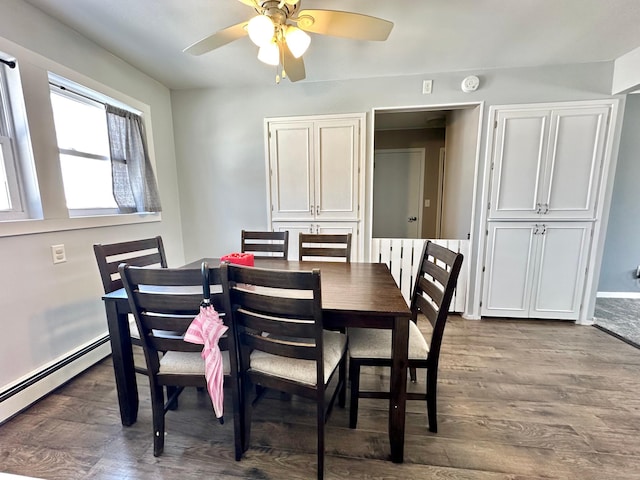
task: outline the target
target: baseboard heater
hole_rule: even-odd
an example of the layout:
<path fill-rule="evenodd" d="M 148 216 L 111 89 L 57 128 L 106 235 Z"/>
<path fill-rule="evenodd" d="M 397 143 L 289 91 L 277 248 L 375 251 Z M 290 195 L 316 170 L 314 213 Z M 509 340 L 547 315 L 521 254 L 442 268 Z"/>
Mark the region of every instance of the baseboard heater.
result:
<path fill-rule="evenodd" d="M 107 356 L 111 353 L 108 333 L 92 341 L 73 351 L 23 379 L 0 393 L 0 425 L 24 410 L 57 388 Z"/>

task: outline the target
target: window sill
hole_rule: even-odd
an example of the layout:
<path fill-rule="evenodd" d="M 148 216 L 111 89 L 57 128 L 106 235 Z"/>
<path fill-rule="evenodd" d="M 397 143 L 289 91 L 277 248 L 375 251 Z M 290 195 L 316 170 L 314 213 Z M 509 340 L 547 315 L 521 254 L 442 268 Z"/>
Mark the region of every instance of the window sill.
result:
<path fill-rule="evenodd" d="M 7 237 L 25 235 L 29 235 L 52 232 L 74 230 L 124 225 L 157 222 L 162 220 L 160 213 L 138 214 L 128 214 L 104 215 L 97 216 L 76 217 L 57 219 L 36 219 L 9 221 L 4 221 L 0 222 L 0 237 Z"/>

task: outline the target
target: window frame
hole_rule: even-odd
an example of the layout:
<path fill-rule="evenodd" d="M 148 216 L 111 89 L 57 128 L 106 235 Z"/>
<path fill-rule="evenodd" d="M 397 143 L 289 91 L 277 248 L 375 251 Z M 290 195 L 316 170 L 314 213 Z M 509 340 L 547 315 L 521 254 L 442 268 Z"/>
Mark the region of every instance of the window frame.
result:
<path fill-rule="evenodd" d="M 156 160 L 153 125 L 154 121 L 150 104 L 112 86 L 5 39 L 0 36 L 0 56 L 16 62 L 16 67 L 7 71 L 7 88 L 10 94 L 8 101 L 12 112 L 15 131 L 13 156 L 18 170 L 24 213 L 24 218 L 0 218 L 0 238 L 39 234 L 162 222 L 162 212 L 140 212 L 94 215 L 84 212 L 85 216 L 70 216 L 66 204 L 58 158 L 56 137 L 49 97 L 48 79 L 58 79 L 100 94 L 99 98 L 122 108 L 128 108 L 143 117 L 145 138 L 149 157 L 161 193 L 163 184 Z"/>
<path fill-rule="evenodd" d="M 7 187 L 11 208 L 7 210 L 0 210 L 0 221 L 22 220 L 28 218 L 28 212 L 25 207 L 25 203 L 20 174 L 18 151 L 16 147 L 14 118 L 13 118 L 9 94 L 7 74 L 8 65 L 0 64 L 0 148 L 2 152 L 1 160 L 3 164 L 4 177 L 6 177 Z"/>
<path fill-rule="evenodd" d="M 68 80 L 57 77 L 54 82 L 50 73 L 49 78 L 49 90 L 50 94 L 56 94 L 84 104 L 99 108 L 104 111 L 105 103 L 100 99 L 101 95 L 97 92 L 91 90 L 83 86 L 76 87 L 74 83 Z M 67 208 L 70 217 L 78 217 L 116 215 L 120 213 L 117 207 Z M 107 156 L 99 155 L 85 151 L 63 148 L 58 145 L 58 160 L 62 169 L 62 162 L 61 155 L 69 155 L 82 158 L 111 162 L 111 157 Z M 131 111 L 135 110 L 128 107 Z"/>

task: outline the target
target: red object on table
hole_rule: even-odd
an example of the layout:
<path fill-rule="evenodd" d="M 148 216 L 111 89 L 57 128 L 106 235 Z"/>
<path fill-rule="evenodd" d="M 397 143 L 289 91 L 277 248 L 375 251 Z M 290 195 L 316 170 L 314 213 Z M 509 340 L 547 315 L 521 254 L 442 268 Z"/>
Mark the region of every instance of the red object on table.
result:
<path fill-rule="evenodd" d="M 248 253 L 231 253 L 221 257 L 221 261 L 226 261 L 235 264 L 247 266 L 254 266 L 254 254 Z"/>

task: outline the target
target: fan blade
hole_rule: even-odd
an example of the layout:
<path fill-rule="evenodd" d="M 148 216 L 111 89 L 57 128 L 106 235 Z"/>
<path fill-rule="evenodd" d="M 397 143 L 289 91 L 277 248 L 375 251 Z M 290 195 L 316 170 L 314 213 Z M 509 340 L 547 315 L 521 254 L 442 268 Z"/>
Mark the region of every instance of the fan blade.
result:
<path fill-rule="evenodd" d="M 255 0 L 238 0 L 241 2 L 245 4 L 254 8 L 258 8 L 259 6 L 257 1 Z"/>
<path fill-rule="evenodd" d="M 194 55 L 200 55 L 225 45 L 248 34 L 246 28 L 247 22 L 243 22 L 238 24 L 228 27 L 198 41 L 182 51 Z"/>
<path fill-rule="evenodd" d="M 298 13 L 296 20 L 299 28 L 309 32 L 334 36 L 365 40 L 383 41 L 387 39 L 393 27 L 393 22 L 378 18 L 366 15 L 346 12 L 329 10 L 303 10 Z M 309 17 L 313 20 L 309 22 Z"/>
<path fill-rule="evenodd" d="M 304 62 L 302 57 L 296 58 L 294 57 L 285 41 L 280 43 L 283 54 L 283 67 L 287 76 L 291 82 L 295 82 L 304 79 L 306 76 Z"/>

